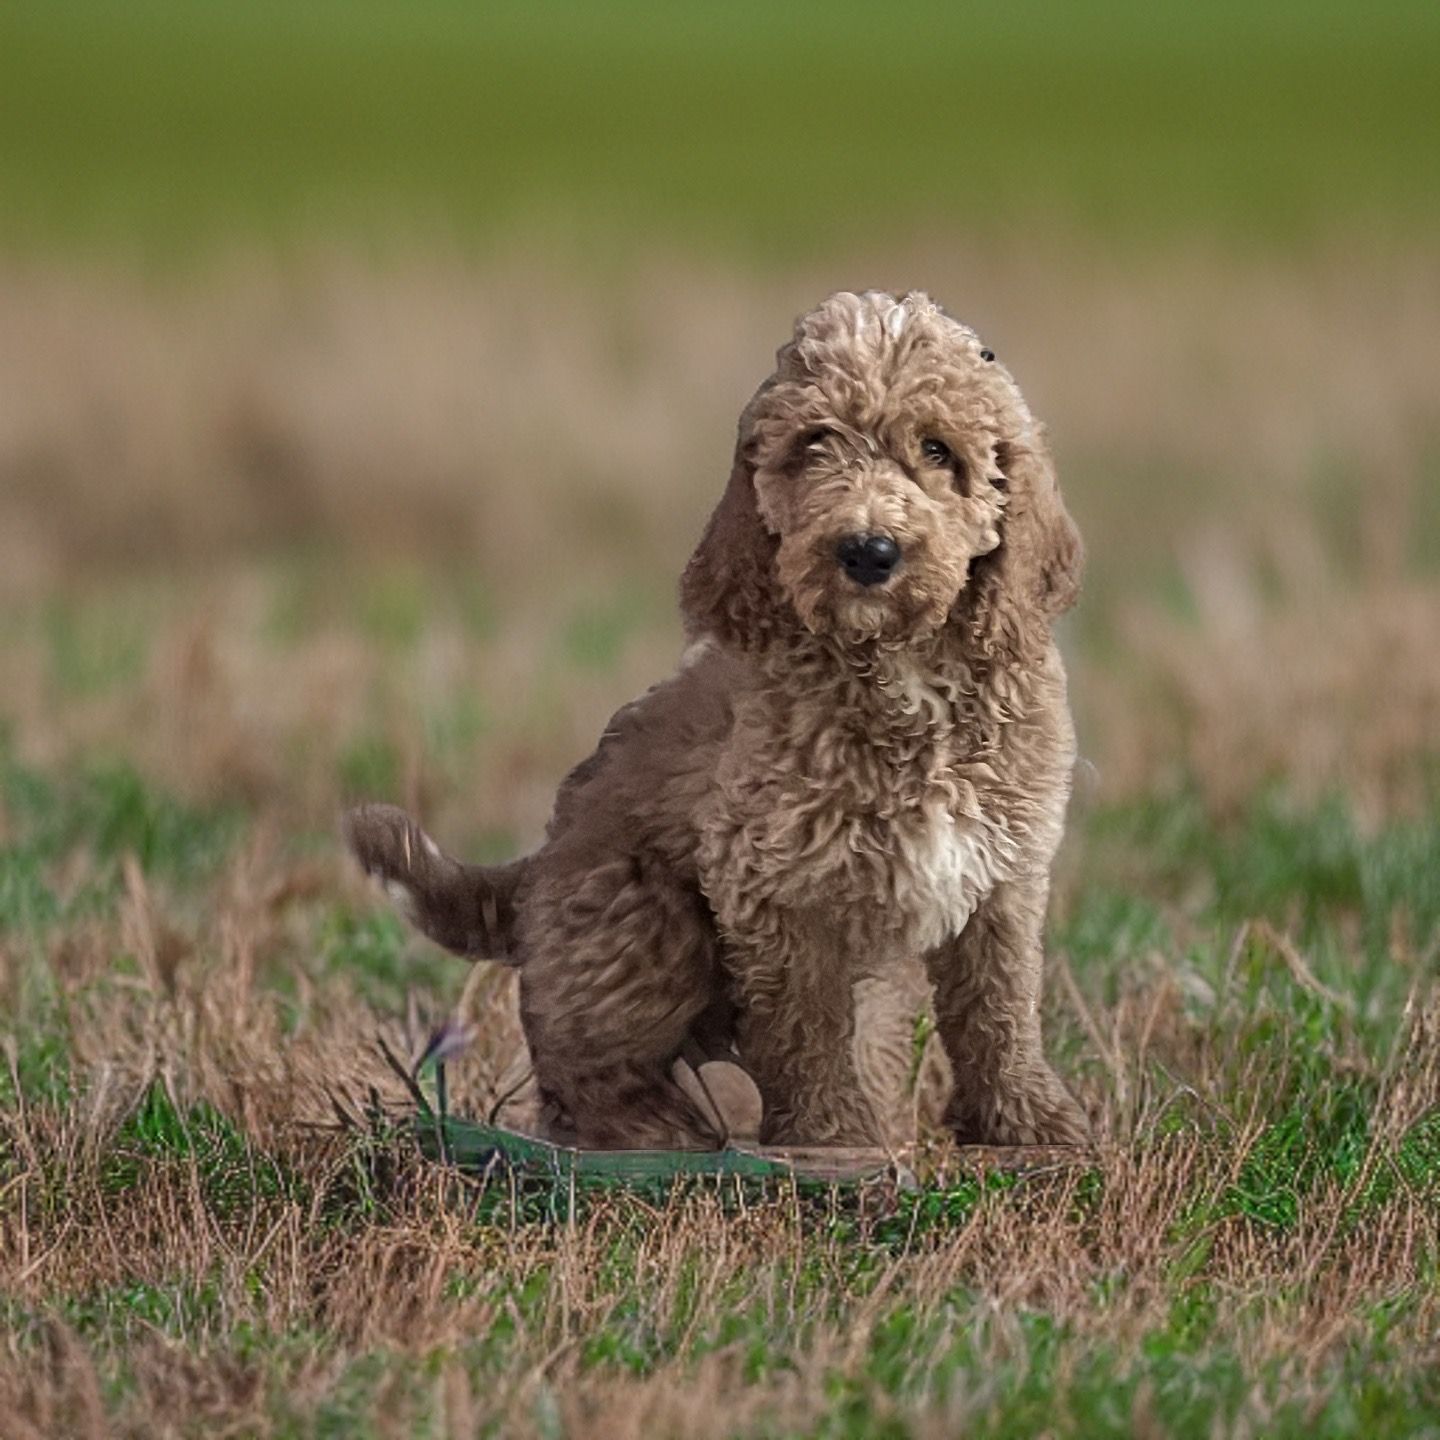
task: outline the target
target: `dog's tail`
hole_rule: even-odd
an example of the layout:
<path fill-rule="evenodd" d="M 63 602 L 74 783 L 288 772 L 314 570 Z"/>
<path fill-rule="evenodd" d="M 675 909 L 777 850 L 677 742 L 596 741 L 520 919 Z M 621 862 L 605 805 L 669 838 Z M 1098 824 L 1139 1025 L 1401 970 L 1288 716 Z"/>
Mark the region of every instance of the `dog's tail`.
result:
<path fill-rule="evenodd" d="M 381 881 L 402 916 L 434 942 L 462 957 L 518 964 L 514 938 L 515 896 L 529 862 L 523 859 L 495 866 L 465 864 L 448 855 L 400 808 L 383 804 L 365 804 L 348 811 L 342 822 L 346 842 L 366 873 Z"/>

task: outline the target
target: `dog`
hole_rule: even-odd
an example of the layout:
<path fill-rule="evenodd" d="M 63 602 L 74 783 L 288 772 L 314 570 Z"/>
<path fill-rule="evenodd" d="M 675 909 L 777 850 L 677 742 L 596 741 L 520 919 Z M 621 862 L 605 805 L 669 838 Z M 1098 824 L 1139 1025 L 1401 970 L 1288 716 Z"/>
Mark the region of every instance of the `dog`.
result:
<path fill-rule="evenodd" d="M 892 1140 L 886 1111 L 911 1052 L 917 975 L 932 992 L 935 1024 L 954 1078 L 945 1121 L 959 1143 L 1083 1145 L 1087 1119 L 1044 1058 L 1039 1016 L 1048 874 L 1062 835 L 1076 748 L 1053 621 L 1076 600 L 1083 564 L 1079 534 L 1062 501 L 1045 437 L 1009 373 L 978 337 L 921 293 L 838 293 L 804 316 L 741 416 L 730 479 L 680 582 L 687 645 L 676 672 L 613 716 L 596 749 L 561 784 L 544 842 L 531 854 L 499 867 L 461 865 L 393 807 L 364 806 L 347 819 L 350 847 L 424 934 L 459 954 L 515 964 L 544 1135 L 587 1148 L 704 1147 L 723 1142 L 725 1124 L 675 1072 L 683 1056 L 737 1060 L 763 1100 L 761 1139 L 769 1144 L 875 1146 Z"/>

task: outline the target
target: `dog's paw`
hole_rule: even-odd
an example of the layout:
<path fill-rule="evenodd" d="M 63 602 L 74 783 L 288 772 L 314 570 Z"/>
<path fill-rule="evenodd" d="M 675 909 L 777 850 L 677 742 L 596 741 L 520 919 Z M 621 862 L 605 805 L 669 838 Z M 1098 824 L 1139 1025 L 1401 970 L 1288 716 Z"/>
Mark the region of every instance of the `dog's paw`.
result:
<path fill-rule="evenodd" d="M 984 1094 L 954 1094 L 945 1119 L 958 1145 L 1010 1146 L 1085 1147 L 1091 1143 L 1090 1127 L 1085 1114 L 1054 1073 L 1047 1068 L 1030 1073 L 1023 1084 L 1013 1080 L 1003 1088 Z"/>
<path fill-rule="evenodd" d="M 1038 1146 L 1083 1148 L 1091 1144 L 1092 1138 L 1089 1122 L 1077 1103 L 1066 1093 L 1057 1099 L 1035 1106 L 1027 1120 L 1016 1128 L 1021 1138 L 1011 1142 Z"/>
<path fill-rule="evenodd" d="M 693 1063 L 686 1059 L 677 1060 L 672 1067 L 672 1078 L 715 1131 L 718 1137 L 728 1142 L 755 1142 L 759 1137 L 763 1116 L 763 1106 L 759 1090 L 751 1076 L 735 1061 L 710 1058 Z"/>

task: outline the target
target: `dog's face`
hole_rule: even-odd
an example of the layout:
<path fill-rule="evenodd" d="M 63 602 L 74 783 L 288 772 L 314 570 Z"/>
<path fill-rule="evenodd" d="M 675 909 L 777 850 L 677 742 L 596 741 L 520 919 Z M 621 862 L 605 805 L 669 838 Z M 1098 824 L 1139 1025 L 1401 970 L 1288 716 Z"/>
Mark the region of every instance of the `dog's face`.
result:
<path fill-rule="evenodd" d="M 733 642 L 752 646 L 784 630 L 774 611 L 788 611 L 811 633 L 845 644 L 873 642 L 901 646 L 933 634 L 965 612 L 974 628 L 995 627 L 1003 611 L 1011 632 L 1066 608 L 1078 581 L 1078 539 L 1060 501 L 1040 432 L 1012 379 L 974 334 L 924 296 L 838 293 L 798 322 L 794 337 L 777 355 L 777 369 L 742 415 L 736 470 L 682 585 L 687 616 Z"/>
<path fill-rule="evenodd" d="M 1030 423 L 1017 391 L 971 331 L 949 318 L 923 296 L 837 295 L 801 320 L 794 340 L 781 354 L 777 377 L 751 412 L 749 445 L 759 517 L 778 542 L 774 568 L 786 597 L 808 630 L 840 639 L 902 641 L 944 625 L 977 558 L 998 548 L 1008 481 L 1003 437 Z"/>

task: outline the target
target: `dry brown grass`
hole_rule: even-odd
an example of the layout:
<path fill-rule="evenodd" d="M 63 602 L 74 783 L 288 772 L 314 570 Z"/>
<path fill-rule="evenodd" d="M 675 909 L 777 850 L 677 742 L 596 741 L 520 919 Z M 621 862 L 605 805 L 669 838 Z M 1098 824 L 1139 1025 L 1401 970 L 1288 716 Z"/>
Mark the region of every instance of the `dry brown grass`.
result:
<path fill-rule="evenodd" d="M 825 270 L 765 279 L 662 262 L 588 279 L 518 261 L 481 264 L 442 257 L 379 269 L 335 256 L 217 266 L 187 282 L 153 285 L 124 272 L 6 262 L 0 273 L 0 530 L 7 538 L 5 583 L 64 576 L 100 556 L 159 559 L 301 537 L 446 549 L 506 581 L 536 574 L 543 588 L 579 561 L 678 563 L 725 471 L 734 419 L 797 314 L 834 287 L 922 284 L 983 331 L 1053 427 L 1063 468 L 1098 556 L 1134 560 L 1208 523 L 1227 536 L 1263 528 L 1282 540 L 1320 468 L 1349 481 L 1357 507 L 1346 522 L 1371 569 L 1395 570 L 1426 453 L 1440 431 L 1440 290 L 1432 255 L 1338 250 L 1292 265 L 1166 254 L 1147 260 L 1030 247 L 969 254 L 951 244 L 906 255 L 853 256 Z M 1292 541 L 1277 563 L 1306 562 Z"/>
<path fill-rule="evenodd" d="M 0 1289 L 16 1322 L 0 1360 L 0 1398 L 9 1436 L 324 1433 L 323 1415 L 350 1413 L 363 1433 L 473 1435 L 810 1434 L 847 1395 L 872 1425 L 935 1436 L 996 1421 L 1030 1365 L 1053 1366 L 1033 1328 L 1043 1315 L 1059 1339 L 1058 1393 L 1069 1393 L 1065 1371 L 1109 1356 L 1123 1402 L 1117 1421 L 1144 1427 L 1148 1392 L 1119 1383 L 1188 1305 L 1244 1377 L 1235 1422 L 1262 1434 L 1277 1405 L 1290 1416 L 1329 1405 L 1346 1353 L 1370 1345 L 1376 1312 L 1404 1300 L 1375 1362 L 1400 1377 L 1432 1353 L 1437 1314 L 1433 1290 L 1416 1286 L 1440 1240 L 1433 1198 L 1400 1185 L 1382 1204 L 1366 1203 L 1378 1169 L 1394 1163 L 1391 1146 L 1438 1097 L 1433 1011 L 1417 1005 L 1378 1096 L 1371 1153 L 1348 1179 L 1321 1179 L 1291 1225 L 1264 1225 L 1227 1201 L 1264 1126 L 1262 1099 L 1224 1135 L 1209 1121 L 1164 1136 L 1155 1079 L 1181 1073 L 1197 1094 L 1233 1098 L 1285 1078 L 1258 1053 L 1236 1062 L 1226 994 L 1203 1020 L 1177 1005 L 1177 976 L 1158 972 L 1108 1019 L 1118 1070 L 1092 1069 L 1083 1093 L 1113 1136 L 1091 1174 L 1048 1177 L 984 1195 L 950 1223 L 833 1226 L 824 1207 L 783 1194 L 735 1211 L 700 1193 L 658 1207 L 627 1200 L 600 1201 L 566 1222 L 474 1224 L 475 1194 L 393 1142 L 375 1148 L 315 1131 L 327 1089 L 386 1081 L 356 1037 L 375 1023 L 338 977 L 305 992 L 298 1024 L 286 1034 L 274 986 L 246 960 L 276 947 L 274 908 L 220 904 L 201 932 L 160 961 L 153 901 L 135 877 L 102 950 L 135 953 L 139 971 L 124 982 L 81 973 L 58 951 L 49 960 L 65 993 L 80 1088 L 71 1104 L 25 1103 L 0 1115 L 9 1155 L 0 1204 Z M 155 1075 L 177 1096 L 204 1095 L 235 1120 L 249 1147 L 228 1199 L 201 1147 L 167 1156 L 120 1129 Z M 252 1168 L 283 1167 L 287 1182 L 266 1192 Z M 145 1293 L 176 1297 L 172 1311 L 146 1313 Z M 930 1184 L 953 1183 L 937 1150 Z M 1086 1434 L 1083 1416 L 1056 1428 Z"/>

